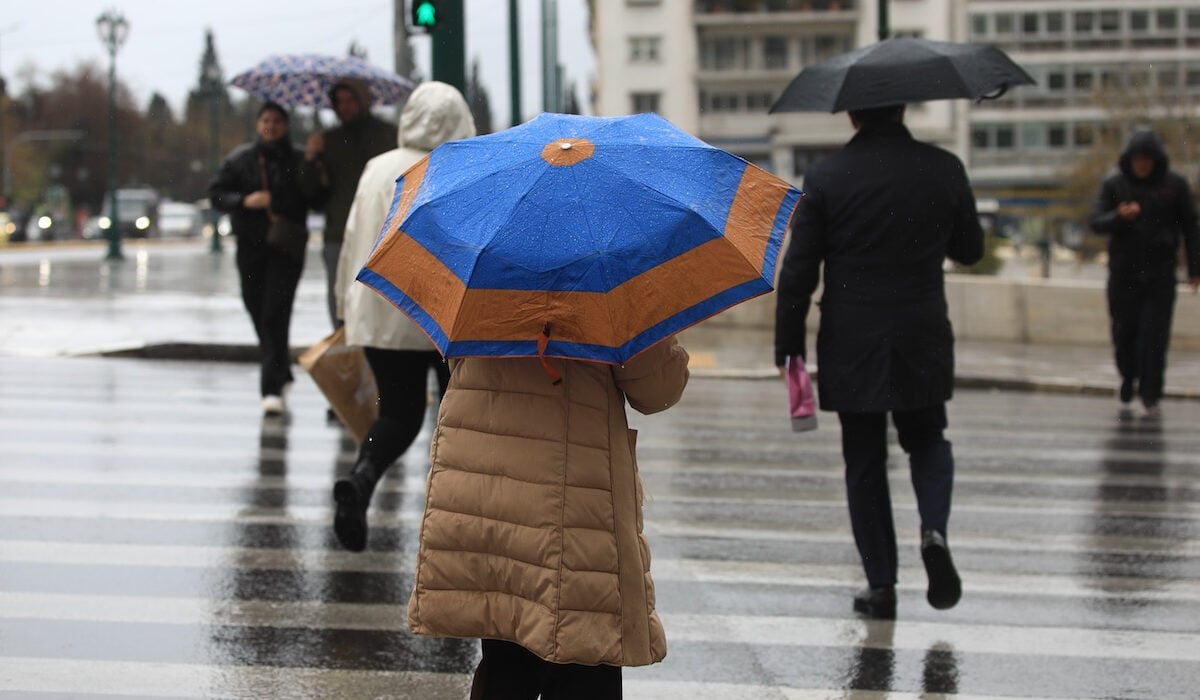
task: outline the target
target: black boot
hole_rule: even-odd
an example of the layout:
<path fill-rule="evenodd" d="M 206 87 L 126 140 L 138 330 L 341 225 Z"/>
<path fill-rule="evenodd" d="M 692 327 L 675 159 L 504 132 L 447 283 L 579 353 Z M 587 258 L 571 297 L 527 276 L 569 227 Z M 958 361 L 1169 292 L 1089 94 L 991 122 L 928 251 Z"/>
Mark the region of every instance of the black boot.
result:
<path fill-rule="evenodd" d="M 943 610 L 954 607 L 960 600 L 962 591 L 960 578 L 954 564 L 944 536 L 936 531 L 924 531 L 922 535 L 921 555 L 927 572 L 928 580 L 927 599 L 930 605 L 936 609 Z"/>
<path fill-rule="evenodd" d="M 346 478 L 338 480 L 335 484 L 333 493 L 337 506 L 334 521 L 334 529 L 339 541 L 348 551 L 360 552 L 365 549 L 368 535 L 367 510 L 377 482 L 382 477 L 384 470 L 379 468 L 366 456 L 360 455 L 350 474 Z"/>
<path fill-rule="evenodd" d="M 856 612 L 865 617 L 873 619 L 895 619 L 897 602 L 894 586 L 866 587 L 855 595 L 853 601 L 853 607 Z"/>

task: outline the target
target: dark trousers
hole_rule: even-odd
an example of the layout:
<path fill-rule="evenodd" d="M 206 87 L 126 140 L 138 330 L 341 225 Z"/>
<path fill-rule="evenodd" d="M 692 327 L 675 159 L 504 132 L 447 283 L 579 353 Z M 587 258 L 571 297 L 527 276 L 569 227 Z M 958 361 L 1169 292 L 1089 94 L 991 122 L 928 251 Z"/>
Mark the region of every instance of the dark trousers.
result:
<path fill-rule="evenodd" d="M 285 384 L 292 381 L 289 330 L 296 290 L 303 271 L 304 260 L 293 258 L 282 252 L 269 248 L 264 242 L 245 244 L 239 240 L 236 259 L 240 277 L 243 303 L 250 317 L 258 339 L 260 359 L 260 395 L 280 395 Z"/>
<path fill-rule="evenodd" d="M 379 395 L 379 416 L 370 428 L 360 453 L 369 458 L 380 474 L 406 451 L 421 429 L 427 406 L 427 372 L 432 366 L 437 373 L 440 392 L 444 395 L 449 379 L 448 365 L 436 351 L 409 351 L 366 347 L 364 352 L 374 374 Z"/>
<path fill-rule="evenodd" d="M 869 585 L 875 587 L 895 585 L 897 578 L 897 550 L 887 472 L 887 412 L 838 413 L 842 428 L 842 443 L 849 510 L 853 532 Z M 933 529 L 945 535 L 950 511 L 954 466 L 949 443 L 943 437 L 947 422 L 944 403 L 927 408 L 892 412 L 892 420 L 896 428 L 901 446 L 909 455 L 910 471 L 919 511 L 922 531 Z"/>
<path fill-rule="evenodd" d="M 1109 279 L 1107 293 L 1116 366 L 1124 382 L 1136 382 L 1138 395 L 1147 406 L 1157 404 L 1163 396 L 1166 361 L 1176 295 L 1176 280 L 1173 273 L 1149 279 Z"/>
<path fill-rule="evenodd" d="M 602 665 L 558 664 L 545 661 L 519 645 L 507 641 L 484 639 L 482 643 L 483 657 L 475 672 L 470 696 L 471 700 L 536 700 L 539 696 L 543 700 L 619 700 L 622 696 L 621 667 Z"/>

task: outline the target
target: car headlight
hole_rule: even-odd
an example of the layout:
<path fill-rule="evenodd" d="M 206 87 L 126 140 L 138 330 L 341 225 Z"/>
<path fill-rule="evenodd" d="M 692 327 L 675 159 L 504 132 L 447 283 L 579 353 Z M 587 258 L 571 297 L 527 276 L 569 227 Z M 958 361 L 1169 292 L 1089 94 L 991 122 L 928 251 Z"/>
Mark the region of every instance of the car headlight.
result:
<path fill-rule="evenodd" d="M 37 225 L 39 229 L 44 230 L 50 229 L 53 223 L 51 217 L 44 215 L 39 217 L 37 221 Z"/>
<path fill-rule="evenodd" d="M 97 221 L 98 227 L 103 230 L 107 230 L 112 226 L 112 222 L 110 218 L 106 216 L 100 216 Z"/>
<path fill-rule="evenodd" d="M 146 216 L 140 216 L 135 221 L 135 227 L 139 230 L 144 230 L 148 229 L 150 225 L 150 219 Z"/>

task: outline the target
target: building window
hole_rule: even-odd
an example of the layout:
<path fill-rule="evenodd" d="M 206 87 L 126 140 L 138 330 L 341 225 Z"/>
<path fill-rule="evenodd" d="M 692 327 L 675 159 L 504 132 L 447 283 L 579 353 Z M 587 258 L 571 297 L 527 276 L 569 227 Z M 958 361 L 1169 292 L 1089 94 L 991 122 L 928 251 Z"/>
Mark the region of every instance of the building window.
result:
<path fill-rule="evenodd" d="M 1090 92 L 1094 87 L 1094 76 L 1090 71 L 1084 70 L 1077 70 L 1073 76 L 1073 85 L 1076 92 Z"/>
<path fill-rule="evenodd" d="M 1048 72 L 1046 76 L 1046 85 L 1048 90 L 1052 92 L 1060 92 L 1066 90 L 1066 75 L 1064 71 L 1060 69 L 1056 69 Z"/>
<path fill-rule="evenodd" d="M 1186 12 L 1186 27 L 1191 32 L 1200 31 L 1200 9 L 1188 9 Z"/>
<path fill-rule="evenodd" d="M 984 150 L 990 148 L 990 134 L 989 129 L 977 127 L 971 130 L 971 145 L 973 149 Z"/>
<path fill-rule="evenodd" d="M 774 104 L 775 98 L 774 93 L 763 91 L 753 91 L 746 94 L 746 110 L 754 112 L 766 112 Z"/>
<path fill-rule="evenodd" d="M 989 16 L 981 13 L 977 13 L 970 16 L 970 31 L 972 38 L 979 39 L 988 35 L 988 22 Z"/>
<path fill-rule="evenodd" d="M 1065 125 L 1061 124 L 1054 124 L 1047 127 L 1047 145 L 1052 148 L 1062 149 L 1067 147 L 1067 130 Z"/>
<path fill-rule="evenodd" d="M 1105 10 L 1100 12 L 1099 21 L 1101 33 L 1112 34 L 1120 31 L 1120 13 L 1116 10 Z"/>
<path fill-rule="evenodd" d="M 1032 12 L 1027 12 L 1022 14 L 1021 18 L 1022 26 L 1022 33 L 1031 36 L 1035 36 L 1039 34 L 1040 20 L 1041 18 L 1039 14 Z"/>
<path fill-rule="evenodd" d="M 660 98 L 660 93 L 654 92 L 631 93 L 631 109 L 632 113 L 636 113 L 659 112 Z"/>
<path fill-rule="evenodd" d="M 629 61 L 632 63 L 657 63 L 660 59 L 660 49 L 661 41 L 660 37 L 654 36 L 645 36 L 641 37 L 629 37 Z"/>
<path fill-rule="evenodd" d="M 711 70 L 730 70 L 744 68 L 744 63 L 747 52 L 747 45 L 748 39 L 740 37 L 708 37 L 701 39 L 699 44 L 700 64 L 702 69 Z"/>
<path fill-rule="evenodd" d="M 1010 150 L 1016 147 L 1015 129 L 1010 125 L 996 127 L 995 136 L 997 149 L 1005 149 Z"/>
<path fill-rule="evenodd" d="M 786 69 L 788 66 L 788 41 L 786 37 L 778 36 L 768 36 L 763 38 L 763 68 L 770 70 L 781 69 Z"/>
<path fill-rule="evenodd" d="M 1172 31 L 1178 28 L 1178 16 L 1176 8 L 1164 8 L 1156 10 L 1156 25 L 1159 30 Z"/>
<path fill-rule="evenodd" d="M 1015 30 L 1015 20 L 1012 14 L 1003 13 L 995 15 L 995 34 L 1003 36 L 1012 35 Z"/>
<path fill-rule="evenodd" d="M 1149 12 L 1146 10 L 1134 10 L 1129 13 L 1129 22 L 1130 30 L 1134 32 L 1143 33 L 1149 31 Z"/>
<path fill-rule="evenodd" d="M 1073 28 L 1075 33 L 1080 34 L 1090 34 L 1094 31 L 1096 18 L 1094 12 L 1090 11 L 1080 11 L 1073 14 Z"/>
<path fill-rule="evenodd" d="M 1048 34 L 1054 35 L 1063 34 L 1065 27 L 1065 20 L 1064 13 L 1060 11 L 1053 11 L 1046 14 L 1046 30 Z"/>
<path fill-rule="evenodd" d="M 1075 124 L 1073 132 L 1073 141 L 1076 147 L 1088 147 L 1093 144 L 1095 137 L 1095 133 L 1093 127 L 1087 124 Z"/>

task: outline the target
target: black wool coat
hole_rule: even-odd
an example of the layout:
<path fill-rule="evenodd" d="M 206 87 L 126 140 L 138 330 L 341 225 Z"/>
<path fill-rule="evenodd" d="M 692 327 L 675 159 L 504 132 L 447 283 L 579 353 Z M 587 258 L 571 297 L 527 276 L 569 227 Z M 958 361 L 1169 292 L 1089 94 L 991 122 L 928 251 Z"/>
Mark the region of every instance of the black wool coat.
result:
<path fill-rule="evenodd" d="M 901 123 L 865 123 L 843 149 L 815 163 L 804 178 L 802 199 L 794 216 L 790 243 L 782 263 L 777 290 L 775 363 L 781 366 L 788 355 L 806 356 L 805 327 L 812 298 L 825 271 L 816 359 L 819 404 L 824 411 L 875 412 L 922 408 L 942 403 L 952 396 L 954 372 L 953 335 L 945 299 L 943 264 L 947 257 L 966 265 L 982 258 L 984 237 L 963 163 L 950 152 L 915 140 Z"/>

